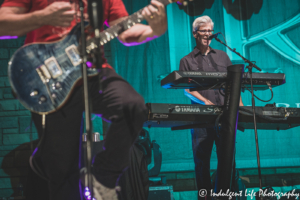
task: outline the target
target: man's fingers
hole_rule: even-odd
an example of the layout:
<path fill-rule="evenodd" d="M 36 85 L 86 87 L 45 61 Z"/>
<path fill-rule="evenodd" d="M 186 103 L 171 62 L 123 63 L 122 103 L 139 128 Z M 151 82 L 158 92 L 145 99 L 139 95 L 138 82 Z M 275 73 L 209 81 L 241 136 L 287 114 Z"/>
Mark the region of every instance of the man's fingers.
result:
<path fill-rule="evenodd" d="M 72 7 L 73 8 L 71 4 L 67 2 L 56 2 L 50 5 L 50 6 L 54 7 L 57 11 L 58 12 L 72 11 Z"/>
<path fill-rule="evenodd" d="M 159 13 L 160 12 L 164 11 L 164 5 L 158 1 L 154 0 L 152 0 L 151 3 L 154 7 L 155 5 L 156 10 L 157 8 Z"/>
<path fill-rule="evenodd" d="M 145 7 L 142 12 L 142 15 L 145 19 L 147 22 L 149 19 L 149 18 L 146 14 Z"/>
<path fill-rule="evenodd" d="M 63 18 L 62 21 L 64 22 L 68 22 L 68 23 L 72 22 L 74 18 Z"/>
<path fill-rule="evenodd" d="M 75 10 L 67 10 L 69 11 L 64 11 L 62 14 L 63 16 L 68 17 L 72 17 L 76 14 Z"/>
<path fill-rule="evenodd" d="M 146 20 L 147 21 L 149 22 L 150 19 L 151 21 L 150 16 L 152 15 L 149 9 L 147 8 L 149 7 L 145 7 L 142 12 L 142 14 Z"/>
<path fill-rule="evenodd" d="M 69 27 L 71 24 L 71 22 L 64 22 L 60 25 L 63 27 Z"/>
<path fill-rule="evenodd" d="M 61 10 L 63 9 L 67 10 L 70 10 L 72 7 L 71 3 L 67 2 L 55 2 L 52 4 Z"/>
<path fill-rule="evenodd" d="M 145 7 L 144 10 L 146 16 L 151 16 L 152 14 L 150 10 L 149 11 L 149 7 Z"/>
<path fill-rule="evenodd" d="M 148 7 L 148 8 L 151 13 L 151 15 L 157 15 L 158 13 L 158 9 L 151 5 L 149 6 Z"/>

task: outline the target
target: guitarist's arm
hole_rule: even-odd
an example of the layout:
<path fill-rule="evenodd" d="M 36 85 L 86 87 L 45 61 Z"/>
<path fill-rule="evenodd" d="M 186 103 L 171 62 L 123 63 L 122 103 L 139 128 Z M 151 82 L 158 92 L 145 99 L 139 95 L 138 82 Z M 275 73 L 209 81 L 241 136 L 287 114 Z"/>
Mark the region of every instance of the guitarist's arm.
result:
<path fill-rule="evenodd" d="M 54 2 L 42 10 L 36 11 L 27 14 L 27 9 L 24 7 L 0 7 L 0 27 L 6 27 L 0 29 L 0 35 L 12 35 L 21 36 L 42 26 L 47 25 L 60 26 L 64 27 L 68 27 L 73 19 L 75 14 L 75 12 L 72 8 L 70 3 L 66 2 Z"/>
<path fill-rule="evenodd" d="M 139 24 L 137 24 L 120 34 L 118 38 L 124 45 L 129 46 L 136 45 L 150 41 L 164 34 L 167 28 L 167 19 L 164 6 L 163 4 L 157 1 L 151 1 L 151 5 L 147 7 L 146 6 L 142 12 L 142 14 L 147 21 L 149 25 Z M 126 18 L 120 18 L 118 19 L 113 21 L 109 23 L 110 26 L 114 25 L 120 22 Z"/>

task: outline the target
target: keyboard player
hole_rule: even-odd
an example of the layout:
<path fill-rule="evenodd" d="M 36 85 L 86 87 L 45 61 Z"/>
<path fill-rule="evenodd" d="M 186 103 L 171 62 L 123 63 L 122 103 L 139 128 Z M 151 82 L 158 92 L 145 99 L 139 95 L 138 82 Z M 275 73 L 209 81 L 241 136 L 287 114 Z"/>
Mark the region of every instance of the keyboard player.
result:
<path fill-rule="evenodd" d="M 232 64 L 227 54 L 223 51 L 211 48 L 210 46 L 211 40 L 208 40 L 208 37 L 213 34 L 214 23 L 209 16 L 203 16 L 194 20 L 193 25 L 193 35 L 196 41 L 196 46 L 193 51 L 181 59 L 180 64 L 180 71 L 211 71 L 222 72 L 227 71 L 227 66 L 233 65 Z M 191 130 L 192 140 L 192 145 L 195 167 L 197 187 L 198 191 L 205 188 L 209 194 L 212 188 L 210 174 L 210 159 L 214 140 L 217 147 L 217 155 L 219 155 L 218 148 L 220 143 L 219 138 L 213 128 L 199 128 Z M 224 97 L 220 94 L 218 90 L 190 91 L 187 88 L 184 93 L 191 98 L 193 104 L 199 103 L 205 105 L 224 105 Z M 240 100 L 240 106 L 244 106 L 241 98 Z M 198 199 L 205 199 L 205 197 L 198 196 Z M 210 195 L 207 195 L 206 199 L 211 199 Z"/>

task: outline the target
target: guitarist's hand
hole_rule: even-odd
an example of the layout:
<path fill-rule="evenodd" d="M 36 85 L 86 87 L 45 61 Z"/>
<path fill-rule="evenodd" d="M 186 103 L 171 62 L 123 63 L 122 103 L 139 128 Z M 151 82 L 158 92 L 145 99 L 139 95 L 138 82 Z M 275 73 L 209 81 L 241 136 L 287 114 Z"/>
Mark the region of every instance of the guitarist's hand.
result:
<path fill-rule="evenodd" d="M 68 27 L 70 26 L 75 14 L 75 10 L 72 10 L 72 5 L 68 2 L 54 2 L 42 10 L 43 16 L 41 19 L 43 25 L 48 25 L 64 27 Z"/>
<path fill-rule="evenodd" d="M 165 33 L 165 32 L 167 29 L 167 19 L 165 11 L 165 8 L 163 4 L 155 0 L 152 0 L 151 3 L 153 5 L 150 5 L 144 8 L 144 9 L 142 12 L 142 14 L 147 21 L 149 25 L 153 31 L 154 35 L 159 36 L 160 36 Z"/>

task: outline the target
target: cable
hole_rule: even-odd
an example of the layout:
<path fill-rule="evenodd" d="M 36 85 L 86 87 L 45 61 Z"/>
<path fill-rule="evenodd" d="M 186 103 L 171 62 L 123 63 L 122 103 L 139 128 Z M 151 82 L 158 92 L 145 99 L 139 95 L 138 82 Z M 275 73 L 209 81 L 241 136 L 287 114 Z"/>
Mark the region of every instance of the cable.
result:
<path fill-rule="evenodd" d="M 214 129 L 215 127 L 216 133 L 218 138 L 220 138 L 219 132 L 220 126 L 219 122 L 221 117 L 222 117 L 223 113 L 224 112 L 221 112 L 216 119 Z"/>
<path fill-rule="evenodd" d="M 41 172 L 40 174 L 41 169 L 39 167 L 38 168 L 36 164 L 35 167 L 33 163 L 36 161 L 33 160 L 33 156 L 30 156 L 29 163 L 32 170 L 41 178 L 47 181 L 49 181 Z"/>
<path fill-rule="evenodd" d="M 30 133 L 30 148 L 31 152 L 35 151 L 33 149 L 33 137 L 32 130 L 33 120 L 31 116 L 30 123 L 30 131 L 29 129 Z"/>
<path fill-rule="evenodd" d="M 35 173 L 39 176 L 45 180 L 49 181 L 48 180 L 48 178 L 44 175 L 42 174 L 44 174 L 42 169 L 41 169 L 33 158 L 36 152 L 32 152 L 34 153 L 30 156 L 29 162 L 30 166 Z M 40 145 L 41 145 L 44 139 L 46 131 L 46 116 L 44 113 L 42 116 L 42 135 L 37 145 L 36 150 L 37 150 Z"/>
<path fill-rule="evenodd" d="M 219 88 L 219 93 L 223 96 L 225 97 L 225 95 L 222 91 L 221 93 L 221 89 L 224 87 L 222 86 L 226 84 L 226 82 L 225 82 L 221 84 Z"/>
<path fill-rule="evenodd" d="M 206 89 L 203 85 L 200 84 L 196 81 L 192 79 L 190 79 L 198 85 L 202 87 L 203 89 L 208 90 L 209 90 L 220 84 L 221 87 L 222 85 L 223 84 L 227 82 L 220 83 L 217 83 L 214 85 Z"/>
<path fill-rule="evenodd" d="M 204 89 L 205 89 L 203 86 L 193 79 L 190 80 L 196 83 L 196 84 L 200 86 Z"/>
<path fill-rule="evenodd" d="M 224 35 L 223 34 L 223 33 L 220 34 L 223 36 L 225 43 L 226 45 L 227 43 L 227 42 Z"/>
<path fill-rule="evenodd" d="M 30 166 L 33 171 L 39 176 L 45 180 L 47 181 L 49 180 L 38 171 L 43 171 L 38 167 L 34 167 L 33 161 L 34 163 L 35 161 L 34 162 L 33 157 L 31 154 L 29 161 Z M 31 116 L 30 127 L 30 137 L 31 151 L 34 152 L 33 147 L 32 132 L 32 130 L 33 120 Z M 44 135 L 45 134 L 43 134 L 36 148 L 38 148 L 38 147 L 41 143 L 42 139 L 43 141 Z M 36 169 L 37 168 L 39 169 Z"/>
<path fill-rule="evenodd" d="M 268 81 L 267 84 L 268 85 L 271 92 L 271 98 L 268 100 L 263 100 L 258 97 L 254 94 L 253 93 L 254 97 L 263 102 L 270 102 L 273 98 L 273 91 L 270 83 Z M 251 93 L 252 92 L 247 86 L 243 85 L 243 87 L 244 87 Z"/>

